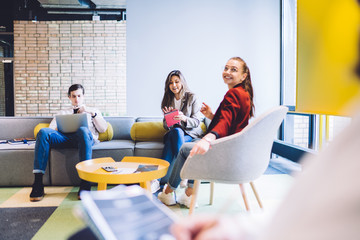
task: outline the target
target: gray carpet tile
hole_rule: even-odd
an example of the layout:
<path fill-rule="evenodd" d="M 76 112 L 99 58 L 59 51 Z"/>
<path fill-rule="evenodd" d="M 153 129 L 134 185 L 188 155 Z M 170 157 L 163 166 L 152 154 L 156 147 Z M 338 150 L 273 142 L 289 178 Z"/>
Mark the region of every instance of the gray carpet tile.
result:
<path fill-rule="evenodd" d="M 27 239 L 31 239 L 52 214 L 55 211 L 56 207 L 33 207 L 29 208 L 28 207 L 24 208 L 0 208 L 0 240 L 19 239 L 17 240 Z"/>

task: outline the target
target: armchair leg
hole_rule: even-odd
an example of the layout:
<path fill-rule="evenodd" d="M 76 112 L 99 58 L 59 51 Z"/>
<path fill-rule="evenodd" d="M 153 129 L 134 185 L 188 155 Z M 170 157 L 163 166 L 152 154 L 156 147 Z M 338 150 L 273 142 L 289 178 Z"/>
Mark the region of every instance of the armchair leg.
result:
<path fill-rule="evenodd" d="M 196 204 L 198 193 L 200 181 L 199 180 L 195 180 L 194 183 L 194 188 L 191 200 L 189 212 L 189 214 L 190 216 L 193 212 Z"/>
<path fill-rule="evenodd" d="M 212 205 L 213 204 L 214 190 L 214 182 L 210 182 L 210 199 L 209 204 Z"/>
<path fill-rule="evenodd" d="M 253 182 L 250 182 L 251 187 L 253 191 L 259 205 L 262 210 L 263 208 L 263 206 L 259 196 L 255 188 L 255 186 Z"/>
<path fill-rule="evenodd" d="M 248 201 L 246 196 L 245 191 L 243 184 L 239 184 L 241 193 L 245 204 L 246 209 L 247 211 L 251 210 L 249 208 Z"/>

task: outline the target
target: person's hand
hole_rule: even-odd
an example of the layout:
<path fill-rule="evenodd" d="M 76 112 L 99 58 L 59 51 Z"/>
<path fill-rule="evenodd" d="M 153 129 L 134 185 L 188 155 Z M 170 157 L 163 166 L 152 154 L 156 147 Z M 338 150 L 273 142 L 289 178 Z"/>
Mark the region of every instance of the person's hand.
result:
<path fill-rule="evenodd" d="M 184 112 L 179 111 L 179 114 L 173 117 L 175 118 L 172 119 L 177 120 L 179 120 L 185 122 L 187 121 L 187 117 L 182 113 Z"/>
<path fill-rule="evenodd" d="M 217 240 L 222 239 L 226 240 L 239 239 L 244 239 L 243 236 L 244 232 L 241 230 L 241 226 L 239 226 L 238 222 L 233 219 L 229 217 L 220 217 L 216 215 L 211 216 L 205 215 L 192 216 L 194 217 L 185 218 L 173 224 L 171 228 L 171 231 L 175 238 L 179 240 L 190 240 L 194 239 L 199 240 L 208 240 L 215 239 Z"/>
<path fill-rule="evenodd" d="M 213 119 L 214 115 L 211 109 L 208 105 L 203 102 L 202 104 L 203 104 L 200 110 L 201 113 L 207 118 L 211 120 Z"/>
<path fill-rule="evenodd" d="M 165 106 L 162 110 L 164 114 L 170 112 L 175 108 L 171 107 L 167 107 Z"/>
<path fill-rule="evenodd" d="M 200 141 L 196 142 L 196 143 L 190 152 L 189 157 L 191 157 L 197 154 L 205 154 L 211 147 L 211 146 L 210 142 L 216 139 L 216 137 L 213 133 L 209 133 L 205 135 Z"/>
<path fill-rule="evenodd" d="M 83 105 L 79 107 L 77 113 L 88 113 L 92 116 L 94 116 L 95 113 L 90 111 L 88 107 L 87 109 L 87 107 Z"/>
<path fill-rule="evenodd" d="M 199 140 L 201 141 L 196 142 L 196 143 L 190 152 L 189 157 L 191 157 L 197 154 L 205 154 L 210 148 L 211 147 L 210 142 L 209 142 L 204 139 Z"/>

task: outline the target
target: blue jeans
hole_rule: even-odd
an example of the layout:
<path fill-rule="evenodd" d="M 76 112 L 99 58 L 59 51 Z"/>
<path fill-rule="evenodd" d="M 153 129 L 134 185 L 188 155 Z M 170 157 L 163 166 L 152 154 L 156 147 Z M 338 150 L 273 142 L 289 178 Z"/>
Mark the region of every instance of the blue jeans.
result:
<path fill-rule="evenodd" d="M 77 132 L 73 133 L 69 133 L 65 134 L 57 131 L 50 128 L 43 128 L 38 132 L 36 140 L 35 149 L 34 164 L 34 168 L 33 173 L 45 173 L 49 157 L 50 149 L 53 148 L 79 148 L 79 160 L 81 161 L 88 160 L 92 158 L 92 147 L 94 143 L 93 137 L 91 131 L 86 127 L 80 127 Z"/>
<path fill-rule="evenodd" d="M 189 143 L 185 143 L 181 148 L 174 162 L 174 165 L 170 175 L 169 178 L 168 184 L 171 189 L 176 190 L 176 189 L 179 185 L 182 179 L 181 180 L 180 173 L 182 168 L 192 149 L 195 144 L 195 142 L 191 142 Z M 193 185 L 194 181 L 189 179 L 188 182 L 188 187 L 193 187 Z"/>
<path fill-rule="evenodd" d="M 185 142 L 189 142 L 193 140 L 193 138 L 185 133 L 181 128 L 173 128 L 165 135 L 164 140 L 164 147 L 162 155 L 162 159 L 163 159 L 169 162 L 170 164 L 167 174 L 160 180 L 160 185 L 163 185 L 167 183 L 171 172 L 173 167 L 173 163 L 181 147 Z"/>

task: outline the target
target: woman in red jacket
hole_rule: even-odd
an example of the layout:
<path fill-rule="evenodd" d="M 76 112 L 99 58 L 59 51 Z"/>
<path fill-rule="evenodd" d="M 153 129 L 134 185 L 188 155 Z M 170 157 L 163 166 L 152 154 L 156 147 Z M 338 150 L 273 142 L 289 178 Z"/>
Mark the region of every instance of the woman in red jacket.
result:
<path fill-rule="evenodd" d="M 224 98 L 214 115 L 209 106 L 204 103 L 200 111 L 211 120 L 207 133 L 202 139 L 196 142 L 186 143 L 182 146 L 174 164 L 167 187 L 158 196 L 159 200 L 168 205 L 173 205 L 177 202 L 190 208 L 191 197 L 193 190 L 193 181 L 189 180 L 184 194 L 176 201 L 173 191 L 177 188 L 181 181 L 180 174 L 181 169 L 188 156 L 192 156 L 196 154 L 205 154 L 210 148 L 212 140 L 223 137 L 239 132 L 248 125 L 248 120 L 254 115 L 253 91 L 249 69 L 244 60 L 239 57 L 233 57 L 226 63 L 222 76 L 224 81 L 228 86 L 229 89 L 225 95 Z"/>

